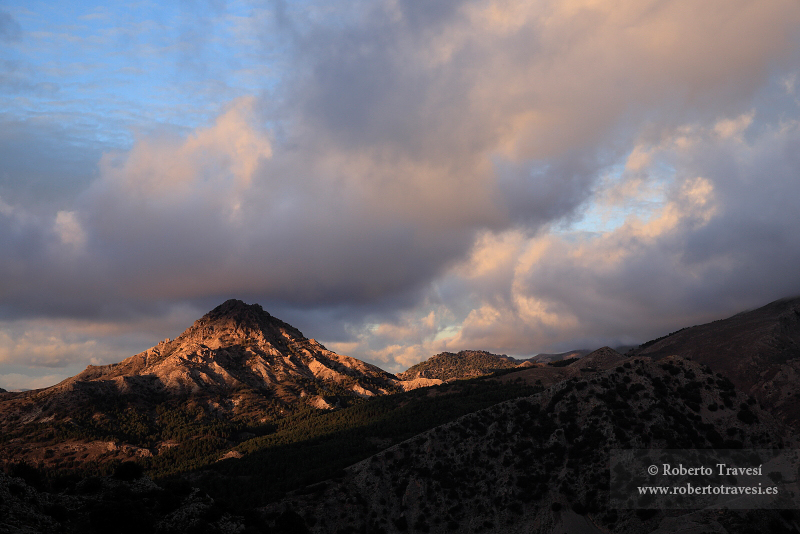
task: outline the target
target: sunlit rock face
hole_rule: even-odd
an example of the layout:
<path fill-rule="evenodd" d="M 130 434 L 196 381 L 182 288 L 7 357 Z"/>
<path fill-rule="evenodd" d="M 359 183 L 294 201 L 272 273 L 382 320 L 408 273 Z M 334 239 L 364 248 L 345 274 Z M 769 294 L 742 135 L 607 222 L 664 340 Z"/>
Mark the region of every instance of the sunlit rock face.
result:
<path fill-rule="evenodd" d="M 379 368 L 356 359 L 334 353 L 312 339 L 307 339 L 299 330 L 267 313 L 257 304 L 249 305 L 237 300 L 229 300 L 205 315 L 173 341 L 167 340 L 119 363 L 99 368 L 91 367 L 73 379 L 80 380 L 113 380 L 122 390 L 133 377 L 145 377 L 152 380 L 155 386 L 177 392 L 196 392 L 202 390 L 229 390 L 233 388 L 276 389 L 280 384 L 280 395 L 288 400 L 314 395 L 314 388 L 306 387 L 305 382 L 320 380 L 332 382 L 359 396 L 372 396 L 389 392 L 393 384 L 393 377 Z"/>
<path fill-rule="evenodd" d="M 115 364 L 88 367 L 85 371 L 52 387 L 18 396 L 16 402 L 30 421 L 51 417 L 57 419 L 68 417 L 67 406 L 89 400 L 120 394 L 145 401 L 180 396 L 207 399 L 221 415 L 234 416 L 257 411 L 257 405 L 285 406 L 289 410 L 300 402 L 318 408 L 333 408 L 341 397 L 370 397 L 402 390 L 396 378 L 377 367 L 356 359 L 329 351 L 315 340 L 306 338 L 299 330 L 269 314 L 256 304 L 250 305 L 238 300 L 228 300 L 201 318 L 174 340 L 167 339 L 147 350 Z"/>

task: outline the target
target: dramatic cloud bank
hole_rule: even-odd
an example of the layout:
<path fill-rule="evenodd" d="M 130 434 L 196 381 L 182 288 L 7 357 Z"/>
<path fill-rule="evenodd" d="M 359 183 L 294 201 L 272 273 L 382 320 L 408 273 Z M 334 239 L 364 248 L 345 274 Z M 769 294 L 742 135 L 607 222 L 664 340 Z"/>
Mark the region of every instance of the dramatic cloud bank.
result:
<path fill-rule="evenodd" d="M 516 355 L 644 341 L 683 326 L 722 317 L 800 291 L 800 209 L 800 102 L 796 87 L 800 48 L 800 5 L 790 0 L 475 1 L 276 2 L 268 7 L 214 4 L 159 20 L 152 12 L 124 25 L 118 13 L 63 13 L 88 25 L 75 35 L 80 63 L 58 67 L 46 52 L 57 29 L 33 31 L 43 15 L 22 6 L 0 12 L 0 40 L 9 51 L 0 62 L 0 155 L 0 378 L 42 386 L 41 376 L 127 356 L 179 331 L 198 315 L 231 296 L 255 302 L 341 352 L 398 371 L 441 350 L 482 349 Z M 104 67 L 118 90 L 98 89 Z M 102 52 L 113 41 L 116 54 Z"/>

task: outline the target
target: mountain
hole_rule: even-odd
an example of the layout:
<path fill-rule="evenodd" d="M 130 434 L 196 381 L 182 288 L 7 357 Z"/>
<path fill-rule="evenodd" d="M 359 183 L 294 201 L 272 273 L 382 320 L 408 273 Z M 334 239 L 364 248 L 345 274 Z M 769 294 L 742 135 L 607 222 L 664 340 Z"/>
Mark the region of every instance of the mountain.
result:
<path fill-rule="evenodd" d="M 305 338 L 299 330 L 267 313 L 257 304 L 249 305 L 237 300 L 229 300 L 208 313 L 174 340 L 167 340 L 148 350 L 115 364 L 97 367 L 89 366 L 84 372 L 54 387 L 66 390 L 77 383 L 103 383 L 114 386 L 121 393 L 135 392 L 166 391 L 174 394 L 199 392 L 232 395 L 229 410 L 236 414 L 244 397 L 238 391 L 258 391 L 290 404 L 304 398 L 317 407 L 329 407 L 323 395 L 328 383 L 337 384 L 337 390 L 365 398 L 395 390 L 393 377 L 379 368 L 356 359 L 331 352 L 314 340 Z"/>
<path fill-rule="evenodd" d="M 522 382 L 531 386 L 546 387 L 580 376 L 588 372 L 602 371 L 617 367 L 628 359 L 609 347 L 602 347 L 579 359 L 558 360 L 547 364 L 540 362 L 535 364 L 527 362 L 517 367 L 516 371 L 497 376 L 496 380 L 502 383 L 517 382 Z"/>
<path fill-rule="evenodd" d="M 406 382 L 417 379 L 431 379 L 444 381 L 458 379 L 470 378 L 485 375 L 497 370 L 517 367 L 521 363 L 507 356 L 494 354 L 484 351 L 464 350 L 457 353 L 443 352 L 432 356 L 428 359 L 413 366 L 397 376 Z"/>
<path fill-rule="evenodd" d="M 174 340 L 168 340 L 115 364 L 88 367 L 85 371 L 50 388 L 20 393 L 5 393 L 0 401 L 0 428 L 7 436 L 0 460 L 24 459 L 49 465 L 63 456 L 67 465 L 89 461 L 153 455 L 203 436 L 216 439 L 223 448 L 243 424 L 265 423 L 307 407 L 327 409 L 361 399 L 402 390 L 397 378 L 373 365 L 330 351 L 314 340 L 306 338 L 299 330 L 265 312 L 261 307 L 231 299 L 206 314 Z M 217 428 L 209 435 L 209 427 Z"/>
<path fill-rule="evenodd" d="M 613 532 L 621 534 L 683 532 L 798 532 L 798 514 L 791 510 L 727 510 L 631 509 L 610 505 L 613 450 L 643 449 L 796 449 L 800 442 L 791 416 L 793 394 L 798 299 L 787 299 L 716 323 L 689 328 L 640 346 L 636 355 L 626 357 L 607 346 L 563 364 L 532 363 L 476 379 L 454 380 L 438 387 L 399 392 L 405 383 L 375 367 L 331 352 L 258 307 L 231 300 L 208 313 L 180 336 L 111 366 L 91 367 L 79 375 L 45 390 L 0 395 L 0 454 L 6 473 L 0 473 L 0 532 L 384 532 Z M 434 356 L 419 369 L 455 377 L 505 357 L 477 351 Z M 770 403 L 764 385 L 790 393 Z M 441 381 L 417 373 L 412 381 Z M 320 399 L 337 410 L 315 408 Z M 752 383 L 750 394 L 736 387 Z"/>
<path fill-rule="evenodd" d="M 409 439 L 348 468 L 339 479 L 306 488 L 264 509 L 274 528 L 291 524 L 295 532 L 493 532 L 528 533 L 573 532 L 729 532 L 762 531 L 769 523 L 774 532 L 792 532 L 792 525 L 774 510 L 757 517 L 740 512 L 677 510 L 626 510 L 609 507 L 609 461 L 612 449 L 780 448 L 794 443 L 788 430 L 727 380 L 714 375 L 707 366 L 673 357 L 655 363 L 646 358 L 629 359 L 606 371 L 578 370 L 576 375 L 532 396 L 511 400 L 464 416 Z M 609 365 L 616 356 L 610 349 L 596 355 L 596 366 Z"/>
<path fill-rule="evenodd" d="M 775 301 L 755 310 L 739 313 L 729 318 L 702 325 L 686 328 L 644 344 L 631 352 L 631 356 L 646 356 L 657 359 L 672 355 L 677 355 L 703 363 L 726 376 L 741 390 L 752 395 L 766 408 L 796 426 L 800 426 L 800 311 L 800 296 Z"/>

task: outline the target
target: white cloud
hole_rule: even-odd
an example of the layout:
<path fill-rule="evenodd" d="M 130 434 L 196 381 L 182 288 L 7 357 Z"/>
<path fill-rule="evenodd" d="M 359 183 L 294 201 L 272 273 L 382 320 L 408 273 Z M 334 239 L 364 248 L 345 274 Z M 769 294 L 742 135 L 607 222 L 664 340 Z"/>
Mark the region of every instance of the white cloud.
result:
<path fill-rule="evenodd" d="M 753 122 L 755 111 L 750 111 L 749 113 L 743 114 L 734 119 L 724 119 L 719 121 L 714 127 L 714 131 L 723 139 L 735 137 L 739 138 L 744 132 Z"/>
<path fill-rule="evenodd" d="M 54 228 L 62 243 L 68 245 L 78 248 L 82 248 L 86 243 L 86 234 L 77 218 L 76 212 L 70 211 L 59 211 L 56 215 Z"/>
<path fill-rule="evenodd" d="M 40 376 L 33 376 L 17 373 L 10 373 L 6 374 L 0 374 L 0 385 L 8 391 L 27 390 L 45 388 L 53 385 L 67 378 L 69 375 L 59 374 L 55 374 Z"/>

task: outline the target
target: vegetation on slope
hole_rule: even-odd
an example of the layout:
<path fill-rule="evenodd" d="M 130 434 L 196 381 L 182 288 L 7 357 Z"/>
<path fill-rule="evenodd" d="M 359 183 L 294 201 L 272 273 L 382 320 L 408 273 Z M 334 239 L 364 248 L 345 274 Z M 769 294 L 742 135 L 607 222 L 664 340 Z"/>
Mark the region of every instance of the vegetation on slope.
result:
<path fill-rule="evenodd" d="M 496 370 L 514 368 L 519 364 L 506 356 L 502 356 L 483 351 L 465 350 L 457 353 L 444 352 L 435 355 L 426 360 L 415 365 L 397 376 L 403 380 L 411 380 L 417 378 L 439 379 L 443 381 L 476 377 L 490 374 Z"/>
<path fill-rule="evenodd" d="M 499 383 L 483 378 L 364 400 L 350 400 L 350 404 L 340 410 L 328 411 L 305 407 L 288 416 L 263 423 L 220 420 L 204 410 L 206 402 L 167 403 L 158 406 L 154 413 L 141 413 L 131 401 L 108 407 L 103 418 L 92 417 L 90 410 L 76 415 L 72 424 L 41 424 L 36 429 L 35 441 L 57 444 L 77 439 L 121 440 L 148 451 L 162 443 L 156 455 L 132 458 L 151 478 L 171 484 L 178 483 L 184 473 L 201 470 L 192 483 L 237 508 L 257 506 L 278 498 L 287 492 L 334 476 L 344 468 L 400 441 L 465 414 L 509 399 L 532 394 L 540 389 L 519 382 Z M 37 477 L 44 481 L 43 486 L 59 490 L 86 476 L 109 476 L 118 469 L 122 462 L 102 457 L 85 462 L 66 451 L 63 457 L 58 452 L 50 461 L 51 468 L 41 469 Z M 241 454 L 241 458 L 217 462 L 231 449 Z M 2 436 L 5 442 L 14 436 Z"/>
<path fill-rule="evenodd" d="M 585 518 L 597 531 L 626 533 L 653 532 L 669 514 L 663 511 L 610 509 L 608 503 L 610 473 L 608 466 L 611 449 L 781 448 L 784 444 L 781 431 L 753 399 L 737 391 L 728 380 L 695 363 L 674 359 L 661 363 L 633 359 L 611 370 L 577 376 L 530 397 L 511 400 L 465 416 L 421 434 L 348 469 L 341 480 L 299 492 L 266 510 L 277 520 L 279 511 L 292 510 L 310 532 L 455 532 L 492 531 L 536 533 L 565 531 L 564 514 Z M 687 515 L 683 522 L 702 521 L 706 531 L 720 532 L 720 523 L 739 524 L 749 529 L 769 526 L 774 532 L 792 532 L 792 525 L 775 512 L 754 518 L 735 512 L 721 515 L 715 511 L 704 516 Z"/>
<path fill-rule="evenodd" d="M 222 462 L 213 466 L 202 480 L 203 488 L 217 499 L 245 508 L 262 505 L 283 495 L 288 491 L 317 483 L 339 475 L 343 468 L 429 429 L 499 402 L 528 395 L 540 390 L 520 382 L 498 383 L 483 378 L 459 383 L 419 389 L 406 393 L 372 399 L 342 410 L 326 413 L 308 411 L 279 422 L 274 433 L 251 439 L 236 447 L 247 455 L 240 459 Z"/>

